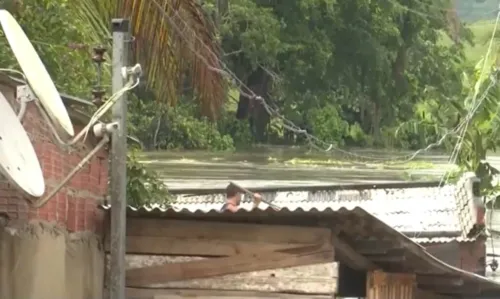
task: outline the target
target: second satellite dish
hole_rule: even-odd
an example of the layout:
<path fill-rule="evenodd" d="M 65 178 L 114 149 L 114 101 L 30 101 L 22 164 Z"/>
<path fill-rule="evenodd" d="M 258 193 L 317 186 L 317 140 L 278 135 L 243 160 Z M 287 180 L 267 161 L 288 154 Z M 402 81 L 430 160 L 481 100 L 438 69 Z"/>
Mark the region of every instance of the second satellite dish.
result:
<path fill-rule="evenodd" d="M 42 171 L 36 154 L 28 136 L 17 116 L 4 96 L 0 92 L 0 118 L 2 122 L 0 126 L 0 171 L 16 185 L 22 189 L 28 194 L 35 197 L 41 197 L 45 191 L 45 184 Z"/>
<path fill-rule="evenodd" d="M 18 23 L 8 11 L 4 10 L 0 10 L 0 22 L 10 46 L 32 89 L 52 119 L 58 123 L 70 136 L 74 136 L 74 129 L 67 111 L 59 94 L 55 86 L 41 60 L 31 43 Z"/>

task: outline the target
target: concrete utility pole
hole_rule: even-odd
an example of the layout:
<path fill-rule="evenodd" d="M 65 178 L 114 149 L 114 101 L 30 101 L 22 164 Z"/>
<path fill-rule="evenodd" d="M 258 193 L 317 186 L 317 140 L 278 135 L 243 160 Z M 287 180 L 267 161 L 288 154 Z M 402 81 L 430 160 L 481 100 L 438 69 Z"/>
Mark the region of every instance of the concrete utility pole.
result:
<path fill-rule="evenodd" d="M 126 118 L 127 112 L 127 97 L 125 92 L 112 108 L 112 115 L 113 121 L 119 124 L 118 129 L 113 132 L 112 136 L 111 159 L 111 178 L 110 182 L 111 210 L 110 279 L 109 283 L 110 299 L 125 299 L 125 262 L 126 230 L 126 209 L 127 205 L 126 184 L 127 177 L 126 170 L 127 146 Z M 112 19 L 112 36 L 113 40 L 112 61 L 112 91 L 115 93 L 124 87 L 124 79 L 122 73 L 122 67 L 128 67 L 128 54 L 130 38 L 130 24 L 128 19 Z"/>

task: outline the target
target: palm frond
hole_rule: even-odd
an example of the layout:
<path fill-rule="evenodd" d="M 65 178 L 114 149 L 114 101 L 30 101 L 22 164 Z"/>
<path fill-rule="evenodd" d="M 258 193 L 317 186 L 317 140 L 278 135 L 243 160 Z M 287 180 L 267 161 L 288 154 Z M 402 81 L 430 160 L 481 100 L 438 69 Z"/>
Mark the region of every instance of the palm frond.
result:
<path fill-rule="evenodd" d="M 173 106 L 181 94 L 184 75 L 187 70 L 191 78 L 191 82 L 199 100 L 202 111 L 205 115 L 214 118 L 224 102 L 225 94 L 224 77 L 217 70 L 221 69 L 219 57 L 220 49 L 217 44 L 213 27 L 205 16 L 203 11 L 197 0 L 111 0 L 107 1 L 93 0 L 81 0 L 74 3 L 79 12 L 80 21 L 88 23 L 95 32 L 96 43 L 109 43 L 111 18 L 116 17 L 128 18 L 131 22 L 132 32 L 135 41 L 131 45 L 134 62 L 140 63 L 145 71 L 148 88 L 154 91 L 157 99 Z"/>

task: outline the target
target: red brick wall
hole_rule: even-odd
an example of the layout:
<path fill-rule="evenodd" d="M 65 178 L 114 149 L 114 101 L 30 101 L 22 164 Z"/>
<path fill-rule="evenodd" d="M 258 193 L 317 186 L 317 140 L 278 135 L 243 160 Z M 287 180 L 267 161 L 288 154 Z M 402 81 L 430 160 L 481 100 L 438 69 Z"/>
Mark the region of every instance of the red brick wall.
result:
<path fill-rule="evenodd" d="M 0 213 L 5 213 L 13 220 L 24 220 L 39 219 L 58 223 L 64 226 L 70 231 L 98 231 L 101 227 L 103 215 L 97 208 L 97 199 L 102 199 L 107 193 L 108 167 L 107 152 L 103 149 L 85 166 L 51 199 L 45 205 L 38 209 L 31 207 L 25 199 L 25 195 L 3 178 L 0 181 Z M 88 139 L 84 144 L 80 142 L 70 148 L 64 148 L 53 141 L 50 129 L 44 121 L 35 105 L 31 102 L 28 106 L 23 122 L 24 127 L 30 137 L 40 162 L 46 183 L 46 194 L 52 190 L 81 160 L 95 145 L 97 141 Z M 0 85 L 0 90 L 8 100 L 14 103 L 16 90 L 15 86 Z M 84 126 L 74 125 L 77 131 Z M 14 104 L 14 110 L 18 111 L 18 105 Z"/>

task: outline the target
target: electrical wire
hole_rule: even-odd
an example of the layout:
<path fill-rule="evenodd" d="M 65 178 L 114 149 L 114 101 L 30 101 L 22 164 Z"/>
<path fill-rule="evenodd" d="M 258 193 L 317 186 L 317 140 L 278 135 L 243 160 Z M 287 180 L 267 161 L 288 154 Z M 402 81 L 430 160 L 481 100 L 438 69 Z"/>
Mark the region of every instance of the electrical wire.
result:
<path fill-rule="evenodd" d="M 232 82 L 238 85 L 238 89 L 241 95 L 247 98 L 259 100 L 262 104 L 269 115 L 276 117 L 283 121 L 283 128 L 297 134 L 304 135 L 312 147 L 317 150 L 328 152 L 335 151 L 357 159 L 361 159 L 384 162 L 396 162 L 403 163 L 408 162 L 414 159 L 419 155 L 443 144 L 446 139 L 451 135 L 456 135 L 460 128 L 460 125 L 447 132 L 436 142 L 430 144 L 410 154 L 400 155 L 389 159 L 358 154 L 345 150 L 323 141 L 293 123 L 280 114 L 277 108 L 270 107 L 264 98 L 258 96 L 232 72 L 230 68 L 207 45 L 189 25 L 178 12 L 170 3 L 166 3 L 174 12 L 173 17 L 169 16 L 162 7 L 156 0 L 151 0 L 158 10 L 174 29 L 182 36 L 186 39 L 186 43 L 190 49 L 207 67 L 213 71 L 230 78 Z M 192 47 L 184 32 L 186 30 L 190 30 L 192 34 L 209 53 L 222 67 L 222 69 L 217 68 L 210 64 L 207 59 Z M 35 40 L 31 40 L 32 43 L 48 46 L 55 46 L 67 48 L 78 49 L 88 48 L 91 45 L 74 43 L 62 44 L 53 44 Z M 409 11 L 418 12 L 400 3 L 390 0 L 394 4 L 402 7 Z M 184 24 L 184 29 L 180 28 L 172 18 L 176 18 Z M 445 11 L 450 11 L 448 9 L 425 3 L 420 4 L 430 6 Z M 24 76 L 21 72 L 13 70 L 15 72 Z M 322 149 L 318 144 L 324 147 Z M 423 12 L 419 14 L 425 15 Z"/>
<path fill-rule="evenodd" d="M 93 125 L 104 115 L 123 94 L 132 89 L 136 87 L 139 83 L 138 77 L 135 81 L 131 80 L 122 88 L 115 93 L 100 107 L 94 113 L 90 119 L 87 125 L 69 142 L 62 142 L 62 145 L 70 146 L 75 144 L 83 138 L 83 140 L 86 140 L 88 133 Z M 57 135 L 57 131 L 53 130 L 53 134 L 57 136 L 58 141 L 62 139 Z"/>
<path fill-rule="evenodd" d="M 444 18 L 441 16 L 430 15 L 429 13 L 422 12 L 422 11 L 411 8 L 406 5 L 400 3 L 395 0 L 389 0 L 389 2 L 398 7 L 414 14 L 422 17 L 434 19 L 441 20 Z M 445 8 L 438 6 L 425 3 L 418 1 L 416 2 L 420 2 L 421 5 L 425 5 L 441 12 L 445 13 L 454 12 L 455 10 L 451 8 Z"/>
<path fill-rule="evenodd" d="M 329 143 L 327 143 L 308 133 L 306 130 L 302 129 L 284 117 L 276 110 L 269 106 L 265 99 L 257 95 L 236 76 L 219 57 L 215 54 L 189 25 L 179 14 L 176 8 L 167 2 L 166 4 L 174 11 L 173 16 L 170 16 L 156 0 L 151 0 L 165 20 L 170 24 L 173 29 L 179 33 L 185 40 L 190 50 L 210 69 L 220 74 L 229 76 L 232 81 L 238 83 L 238 88 L 241 95 L 249 99 L 260 101 L 266 111 L 269 115 L 277 117 L 283 121 L 282 127 L 297 134 L 304 135 L 312 147 L 318 150 L 328 152 L 333 150 L 355 158 L 375 161 L 396 162 L 404 163 L 413 160 L 420 154 L 442 145 L 448 136 L 454 135 L 462 128 L 463 122 L 452 130 L 444 134 L 438 141 L 418 150 L 411 154 L 404 155 L 394 158 L 387 159 L 383 158 L 357 154 L 350 151 L 344 150 Z M 186 30 L 191 30 L 191 36 L 198 40 L 201 45 L 207 49 L 212 58 L 219 62 L 224 69 L 218 69 L 209 64 L 207 60 L 197 51 L 190 45 L 190 38 L 183 32 Z M 176 17 L 185 25 L 182 31 L 173 18 Z M 326 146 L 326 149 L 318 147 L 315 143 Z M 466 119 L 470 119 L 469 115 Z"/>
<path fill-rule="evenodd" d="M 174 11 L 173 17 L 168 15 L 159 3 L 155 0 L 151 0 L 165 20 L 171 25 L 173 29 L 179 33 L 185 40 L 189 48 L 209 69 L 222 75 L 229 76 L 232 81 L 237 83 L 240 94 L 248 99 L 260 101 L 268 114 L 279 118 L 284 122 L 283 127 L 288 130 L 305 136 L 309 140 L 311 147 L 318 148 L 312 141 L 321 141 L 316 137 L 311 135 L 305 130 L 300 128 L 273 109 L 268 104 L 263 98 L 255 94 L 244 82 L 239 79 L 199 36 L 179 14 L 173 6 L 167 2 L 166 4 Z M 189 39 L 184 32 L 185 29 L 191 30 L 192 34 L 199 42 L 207 50 L 214 60 L 218 61 L 224 69 L 218 69 L 209 64 L 207 60 L 197 51 L 190 45 Z M 372 157 L 356 154 L 336 147 L 332 144 L 328 144 L 326 151 L 336 150 L 337 151 L 352 157 L 378 161 L 395 161 L 395 158 L 387 159 L 376 157 Z M 177 24 L 173 19 L 175 17 L 185 25 L 184 30 L 181 30 Z M 401 157 L 409 157 L 408 155 L 404 155 Z M 411 156 L 410 157 L 412 160 L 415 157 Z M 325 149 L 320 149 L 321 151 L 325 151 Z"/>
<path fill-rule="evenodd" d="M 215 54 L 189 25 L 178 12 L 170 3 L 166 3 L 175 12 L 173 16 L 178 18 L 184 25 L 184 29 L 180 29 L 175 21 L 170 17 L 156 0 L 151 0 L 162 15 L 177 32 L 186 39 L 186 43 L 190 49 L 207 67 L 213 71 L 230 78 L 236 84 L 241 95 L 247 98 L 259 100 L 263 105 L 267 113 L 282 120 L 284 129 L 291 131 L 297 134 L 304 135 L 312 147 L 317 150 L 326 152 L 335 151 L 357 159 L 361 159 L 384 162 L 396 162 L 403 163 L 408 162 L 414 159 L 419 155 L 443 144 L 447 137 L 456 134 L 458 127 L 446 133 L 436 142 L 430 144 L 418 150 L 411 154 L 401 155 L 389 159 L 358 154 L 337 147 L 330 143 L 325 142 L 307 132 L 307 130 L 302 129 L 281 115 L 276 107 L 272 109 L 263 98 L 258 96 L 234 74 L 228 66 Z M 204 57 L 190 45 L 189 41 L 184 32 L 186 30 L 191 30 L 193 36 L 208 50 L 210 55 L 224 68 L 222 69 L 216 68 L 208 62 L 206 58 Z M 91 45 L 79 43 L 55 44 L 35 40 L 31 40 L 32 43 L 47 46 L 55 46 L 74 49 L 86 49 Z M 415 11 L 399 3 L 390 0 L 393 4 L 404 7 L 408 11 Z M 425 3 L 420 4 L 431 6 L 441 10 L 447 11 L 448 9 Z M 23 75 L 20 71 L 6 69 L 6 71 L 11 71 Z M 319 144 L 326 148 L 322 148 L 316 144 Z"/>
<path fill-rule="evenodd" d="M 137 76 L 137 78 L 129 80 L 126 85 L 114 94 L 100 106 L 91 118 L 88 124 L 82 131 L 85 132 L 84 136 L 84 140 L 85 140 L 90 129 L 92 125 L 98 121 L 116 102 L 120 99 L 122 95 L 138 86 L 141 80 Z"/>
<path fill-rule="evenodd" d="M 58 132 L 44 108 L 42 106 L 39 100 L 34 101 L 36 105 L 42 116 L 48 125 L 57 142 L 62 145 L 71 146 L 75 144 L 82 139 L 85 140 L 91 128 L 116 102 L 122 95 L 138 86 L 140 82 L 139 78 L 129 80 L 125 86 L 112 95 L 110 97 L 105 103 L 94 112 L 87 125 L 70 141 L 65 141 L 59 136 Z M 8 72 L 12 73 L 21 74 L 25 78 L 24 74 L 18 70 L 12 69 L 6 69 L 0 68 L 0 72 Z M 26 79 L 23 84 L 28 84 Z"/>
<path fill-rule="evenodd" d="M 463 128 L 462 129 L 458 139 L 457 143 L 454 148 L 450 157 L 449 164 L 455 165 L 459 155 L 469 126 L 473 116 L 481 104 L 487 96 L 492 85 L 496 84 L 496 70 L 495 72 L 495 76 L 490 76 L 490 84 L 483 94 L 477 105 L 479 92 L 483 82 L 489 60 L 490 55 L 492 51 L 494 42 L 500 19 L 500 9 L 497 14 L 494 27 L 491 36 L 487 50 L 485 56 L 482 61 L 482 66 L 480 70 L 479 76 L 474 86 L 474 93 L 472 97 L 472 105 L 476 107 L 469 113 Z M 440 185 L 447 182 L 452 172 L 448 171 L 443 175 L 440 181 Z"/>
<path fill-rule="evenodd" d="M 43 41 L 35 40 L 31 40 L 30 38 L 30 43 L 35 45 L 39 45 L 47 47 L 55 47 L 74 50 L 85 50 L 90 49 L 95 46 L 98 46 L 96 45 L 95 45 L 84 43 L 71 42 L 64 44 L 51 43 Z M 4 44 L 8 45 L 8 41 L 0 41 L 0 44 Z"/>
<path fill-rule="evenodd" d="M 27 82 L 27 79 L 24 73 L 20 71 L 15 69 L 5 68 L 0 68 L 0 72 L 5 72 L 10 73 L 17 74 L 23 77 L 24 81 Z"/>

